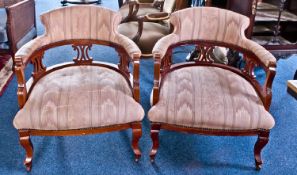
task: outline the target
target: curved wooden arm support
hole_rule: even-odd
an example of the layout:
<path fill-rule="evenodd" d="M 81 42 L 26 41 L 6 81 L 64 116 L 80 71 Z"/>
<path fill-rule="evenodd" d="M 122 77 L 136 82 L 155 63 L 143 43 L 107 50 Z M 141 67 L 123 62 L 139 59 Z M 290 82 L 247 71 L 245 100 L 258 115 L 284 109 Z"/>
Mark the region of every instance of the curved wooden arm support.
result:
<path fill-rule="evenodd" d="M 154 62 L 154 77 L 153 94 L 153 98 L 152 105 L 154 105 L 158 102 L 159 98 L 159 94 L 160 82 L 160 73 L 161 63 L 161 59 L 160 55 L 155 55 Z"/>
<path fill-rule="evenodd" d="M 266 110 L 268 111 L 270 107 L 272 98 L 272 85 L 276 72 L 276 65 L 273 65 L 269 67 L 266 72 L 266 78 L 265 82 L 263 86 L 264 105 Z"/>
<path fill-rule="evenodd" d="M 15 57 L 15 72 L 17 80 L 18 86 L 17 93 L 18 99 L 18 103 L 20 108 L 24 108 L 23 107 L 27 99 L 27 94 L 26 81 L 24 72 L 25 66 L 22 59 L 19 57 Z"/>
<path fill-rule="evenodd" d="M 135 54 L 133 58 L 132 57 L 133 63 L 133 91 L 134 99 L 138 102 L 140 103 L 140 92 L 139 79 L 140 63 L 140 55 Z"/>

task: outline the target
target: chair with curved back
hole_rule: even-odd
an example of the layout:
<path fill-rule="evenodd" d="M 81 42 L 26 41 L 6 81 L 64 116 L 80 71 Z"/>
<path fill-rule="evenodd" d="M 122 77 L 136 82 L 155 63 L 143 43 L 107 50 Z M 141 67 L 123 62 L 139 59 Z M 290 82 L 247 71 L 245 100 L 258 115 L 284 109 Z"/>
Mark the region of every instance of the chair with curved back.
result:
<path fill-rule="evenodd" d="M 105 8 L 93 6 L 79 6 L 81 5 L 56 9 L 41 15 L 41 20 L 46 29 L 46 33 L 29 42 L 18 51 L 15 56 L 15 71 L 18 83 L 17 95 L 20 108 L 13 121 L 14 127 L 18 130 L 20 138 L 20 143 L 24 148 L 26 152 L 26 158 L 24 163 L 28 171 L 31 170 L 33 154 L 33 148 L 29 137 L 33 135 L 48 136 L 59 136 L 92 134 L 122 130 L 132 128 L 132 147 L 137 161 L 140 157 L 141 153 L 138 146 L 138 142 L 142 134 L 141 123 L 144 115 L 144 111 L 139 103 L 140 99 L 139 84 L 139 61 L 141 52 L 135 43 L 126 37 L 118 33 L 116 29 L 121 20 L 120 14 Z M 56 65 L 49 67 L 45 67 L 42 63 L 42 59 L 45 52 L 49 49 L 65 45 L 72 45 L 73 49 L 77 52 L 77 57 L 71 62 Z M 95 61 L 89 55 L 89 51 L 93 45 L 103 45 L 113 47 L 119 54 L 119 65 L 108 63 Z M 30 61 L 33 65 L 34 69 L 31 78 L 26 82 L 24 74 L 26 66 Z M 129 63 L 133 63 L 133 75 L 130 75 L 129 68 Z"/>
<path fill-rule="evenodd" d="M 176 0 L 155 0 L 151 1 L 147 0 L 146 1 L 142 0 L 143 1 L 137 0 L 128 0 L 123 3 L 119 10 L 121 14 L 123 17 L 123 22 L 134 20 L 138 20 L 135 18 L 138 16 L 145 16 L 146 14 L 157 13 L 161 12 L 172 13 L 172 12 L 180 9 L 185 8 L 185 3 L 182 2 L 184 1 Z"/>
<path fill-rule="evenodd" d="M 272 97 L 271 90 L 276 68 L 276 60 L 273 55 L 261 46 L 245 37 L 244 31 L 249 25 L 249 18 L 231 11 L 210 7 L 198 7 L 181 10 L 171 14 L 170 21 L 174 27 L 173 33 L 164 37 L 157 42 L 153 50 L 154 58 L 154 83 L 152 101 L 152 107 L 147 114 L 151 123 L 151 136 L 153 144 L 150 156 L 153 162 L 159 146 L 159 135 L 160 129 L 199 134 L 225 136 L 243 136 L 258 135 L 258 139 L 254 148 L 254 152 L 256 168 L 260 169 L 262 164 L 261 155 L 261 151 L 268 142 L 269 138 L 269 134 L 275 123 L 274 119 L 269 112 Z M 213 48 L 217 46 L 230 48 L 240 52 L 244 55 L 245 65 L 244 69 L 239 69 L 226 65 L 215 63 L 212 57 Z M 195 45 L 200 49 L 200 56 L 194 61 L 186 63 L 172 64 L 172 51 L 175 47 L 188 44 Z M 260 84 L 255 78 L 253 72 L 255 66 L 260 66 L 266 71 L 266 78 L 264 84 Z"/>
<path fill-rule="evenodd" d="M 122 23 L 119 26 L 118 32 L 128 37 L 134 41 L 138 45 L 142 52 L 143 57 L 152 57 L 152 49 L 157 41 L 161 38 L 167 35 L 171 32 L 170 24 L 168 22 L 169 17 L 172 12 L 186 7 L 186 2 L 182 0 L 156 0 L 152 3 L 140 3 L 137 1 L 127 1 L 119 10 L 123 17 Z"/>

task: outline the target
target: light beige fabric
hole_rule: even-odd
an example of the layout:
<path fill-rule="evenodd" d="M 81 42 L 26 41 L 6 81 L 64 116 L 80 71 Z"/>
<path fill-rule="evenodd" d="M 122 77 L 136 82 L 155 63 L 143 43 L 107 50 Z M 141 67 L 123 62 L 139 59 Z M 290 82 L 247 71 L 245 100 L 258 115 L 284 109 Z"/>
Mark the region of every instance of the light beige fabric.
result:
<path fill-rule="evenodd" d="M 170 73 L 165 77 L 163 86 L 162 86 L 158 103 L 151 108 L 148 113 L 149 121 L 173 124 L 183 126 L 210 129 L 246 130 L 251 129 L 271 129 L 275 123 L 273 117 L 265 109 L 257 94 L 251 84 L 238 75 L 230 71 L 215 67 L 210 67 L 197 66 L 193 67 L 189 67 L 177 70 Z"/>
<path fill-rule="evenodd" d="M 275 57 L 268 51 L 258 44 L 250 40 L 245 37 L 245 31 L 249 25 L 249 18 L 231 11 L 226 10 L 212 7 L 195 7 L 178 11 L 171 14 L 170 21 L 173 25 L 174 29 L 173 33 L 164 37 L 157 42 L 153 50 L 153 54 L 159 54 L 163 57 L 169 46 L 176 43 L 183 41 L 192 40 L 203 40 L 221 42 L 238 46 L 248 50 L 254 52 L 259 59 L 267 66 L 271 63 L 275 63 L 276 61 Z"/>
<path fill-rule="evenodd" d="M 158 23 L 148 22 L 144 22 L 143 25 L 143 31 L 138 43 L 137 43 L 143 54 L 151 54 L 154 46 L 157 41 L 161 38 L 165 36 L 170 33 L 170 29 L 167 27 Z M 118 32 L 126 36 L 131 39 L 137 34 L 138 28 L 138 23 L 136 22 L 126 22 L 128 23 L 123 23 L 119 25 Z"/>
<path fill-rule="evenodd" d="M 78 129 L 105 126 L 128 123 L 142 120 L 144 115 L 142 107 L 133 99 L 131 90 L 127 82 L 122 75 L 112 70 L 106 68 L 94 66 L 76 66 L 64 68 L 53 72 L 38 81 L 29 97 L 25 105 L 17 114 L 14 120 L 14 124 L 15 128 L 20 129 L 56 130 L 61 130 Z"/>
<path fill-rule="evenodd" d="M 125 48 L 127 52 L 132 58 L 134 54 L 140 55 L 141 53 L 139 49 L 136 44 L 125 36 L 122 35 L 117 32 L 117 27 L 121 20 L 121 16 L 119 12 L 115 12 L 111 10 L 97 6 L 93 6 L 78 5 L 56 9 L 41 15 L 41 20 L 44 25 L 46 29 L 45 34 L 33 40 L 25 45 L 16 53 L 16 57 L 20 57 L 27 61 L 29 56 L 37 49 L 48 44 L 57 42 L 62 41 L 76 39 L 90 39 L 108 41 L 115 43 Z"/>

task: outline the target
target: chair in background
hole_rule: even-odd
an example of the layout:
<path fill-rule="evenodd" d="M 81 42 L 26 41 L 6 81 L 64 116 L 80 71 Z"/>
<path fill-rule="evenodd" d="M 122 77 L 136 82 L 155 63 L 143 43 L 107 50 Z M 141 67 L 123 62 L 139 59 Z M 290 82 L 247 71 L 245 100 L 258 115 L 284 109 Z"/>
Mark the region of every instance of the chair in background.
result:
<path fill-rule="evenodd" d="M 161 12 L 171 13 L 174 11 L 185 8 L 187 5 L 185 1 L 183 0 L 141 0 L 143 1 L 137 0 L 128 0 L 123 3 L 119 10 L 121 14 L 123 17 L 123 22 L 134 20 L 137 20 L 138 15 L 139 16 L 144 16 L 147 14 L 149 14 Z"/>
<path fill-rule="evenodd" d="M 134 41 L 138 45 L 142 52 L 143 57 L 152 57 L 152 49 L 157 41 L 164 36 L 168 35 L 171 32 L 170 25 L 168 22 L 169 16 L 172 12 L 186 7 L 186 1 L 180 0 L 156 0 L 152 3 L 140 3 L 136 1 L 127 1 L 125 5 L 122 6 L 119 10 L 123 17 L 122 24 L 119 25 L 118 32 L 128 37 Z"/>
<path fill-rule="evenodd" d="M 46 29 L 46 33 L 23 46 L 16 54 L 15 59 L 16 66 L 15 71 L 17 77 L 18 87 L 17 93 L 19 106 L 21 108 L 15 117 L 13 123 L 19 133 L 20 143 L 24 148 L 26 152 L 26 158 L 24 163 L 28 171 L 31 170 L 33 154 L 33 148 L 29 137 L 33 135 L 48 136 L 59 136 L 92 134 L 122 130 L 132 128 L 132 146 L 137 162 L 141 155 L 138 145 L 138 142 L 142 134 L 141 123 L 144 115 L 144 111 L 139 103 L 140 99 L 139 84 L 139 61 L 141 52 L 135 43 L 126 37 L 118 33 L 116 29 L 121 20 L 120 14 L 104 8 L 96 6 L 89 6 L 79 5 L 56 9 L 41 15 L 41 20 Z M 45 52 L 49 49 L 63 45 L 72 45 L 73 49 L 77 52 L 77 57 L 71 62 L 56 65 L 46 68 L 42 63 L 42 59 Z M 112 47 L 119 53 L 120 60 L 118 65 L 95 61 L 89 56 L 89 51 L 93 45 L 104 45 Z M 34 69 L 31 78 L 26 82 L 24 74 L 26 66 L 30 61 L 33 65 Z M 133 67 L 133 77 L 129 71 L 129 65 L 132 61 Z"/>
<path fill-rule="evenodd" d="M 34 0 L 0 0 L 0 54 L 9 54 L 12 58 L 19 48 L 32 39 L 37 35 L 36 29 L 35 12 L 35 4 Z"/>
<path fill-rule="evenodd" d="M 147 114 L 151 123 L 151 137 L 153 142 L 153 146 L 150 155 L 153 162 L 159 146 L 159 135 L 160 129 L 199 134 L 225 136 L 243 136 L 258 135 L 258 139 L 254 148 L 254 152 L 256 168 L 260 169 L 262 164 L 261 155 L 261 151 L 268 142 L 270 130 L 275 124 L 274 119 L 268 111 L 271 103 L 272 93 L 272 82 L 274 78 L 276 69 L 276 60 L 272 54 L 256 43 L 246 38 L 244 33 L 249 24 L 249 18 L 231 11 L 210 7 L 195 7 L 172 13 L 170 21 L 174 27 L 174 32 L 164 37 L 157 42 L 153 50 L 154 58 L 154 83 L 152 99 L 152 107 Z M 246 63 L 244 69 L 242 70 L 226 65 L 214 63 L 212 53 L 215 46 L 226 47 L 239 51 L 243 54 Z M 188 44 L 195 45 L 200 49 L 200 56 L 194 61 L 186 63 L 172 64 L 172 51 L 175 47 Z M 266 80 L 262 86 L 254 77 L 253 72 L 255 66 L 260 66 L 266 71 Z"/>

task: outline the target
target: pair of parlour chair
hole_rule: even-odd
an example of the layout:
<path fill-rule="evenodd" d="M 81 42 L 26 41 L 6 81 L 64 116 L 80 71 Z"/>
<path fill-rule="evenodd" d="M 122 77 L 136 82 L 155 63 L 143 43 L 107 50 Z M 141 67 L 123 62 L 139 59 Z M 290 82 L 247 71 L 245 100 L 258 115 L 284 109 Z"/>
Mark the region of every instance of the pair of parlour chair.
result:
<path fill-rule="evenodd" d="M 20 142 L 26 152 L 26 158 L 24 163 L 28 171 L 32 169 L 33 147 L 30 139 L 31 135 L 52 136 L 81 135 L 132 129 L 132 148 L 137 161 L 141 155 L 138 143 L 142 133 L 141 122 L 144 116 L 144 112 L 140 104 L 140 96 L 139 75 L 141 51 L 132 40 L 118 33 L 117 29 L 122 19 L 120 14 L 101 7 L 91 6 L 71 6 L 50 11 L 42 15 L 41 19 L 46 29 L 46 33 L 29 42 L 16 53 L 15 60 L 16 64 L 15 68 L 18 84 L 17 92 L 20 109 L 13 121 L 14 126 L 18 129 Z M 275 58 L 261 46 L 252 41 L 245 38 L 244 31 L 249 23 L 249 19 L 243 16 L 230 11 L 214 8 L 190 8 L 173 13 L 169 19 L 174 28 L 173 33 L 164 37 L 158 41 L 153 50 L 154 58 L 154 84 L 152 94 L 152 107 L 148 113 L 148 117 L 151 122 L 151 136 L 153 144 L 150 156 L 154 161 L 159 145 L 159 133 L 161 129 L 200 134 L 229 136 L 258 135 L 254 151 L 257 170 L 261 167 L 261 150 L 267 144 L 270 129 L 274 126 L 274 119 L 268 112 L 271 101 L 271 87 L 273 78 L 275 74 Z M 245 54 L 246 64 L 244 71 L 224 65 L 213 63 L 210 53 L 214 46 L 228 46 Z M 42 63 L 43 54 L 49 49 L 63 45 L 72 45 L 77 54 L 72 62 L 46 67 Z M 202 55 L 194 62 L 172 65 L 172 51 L 176 46 L 191 44 L 200 45 Z M 120 61 L 118 65 L 95 61 L 89 56 L 88 52 L 94 44 L 112 46 L 119 54 Z M 262 87 L 254 78 L 252 71 L 255 65 L 263 66 L 267 74 L 265 83 Z M 34 66 L 32 77 L 26 82 L 24 74 L 26 66 L 30 61 Z M 129 63 L 133 64 L 132 76 L 129 71 Z"/>

